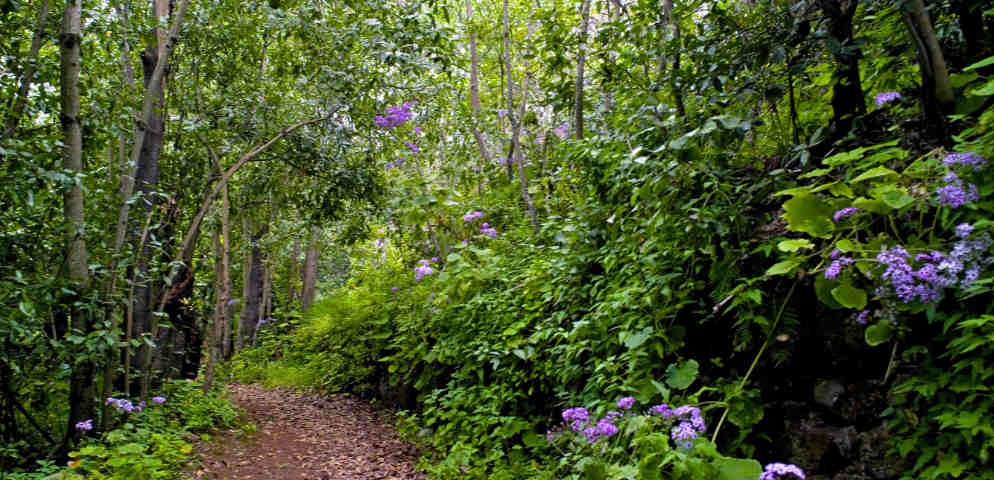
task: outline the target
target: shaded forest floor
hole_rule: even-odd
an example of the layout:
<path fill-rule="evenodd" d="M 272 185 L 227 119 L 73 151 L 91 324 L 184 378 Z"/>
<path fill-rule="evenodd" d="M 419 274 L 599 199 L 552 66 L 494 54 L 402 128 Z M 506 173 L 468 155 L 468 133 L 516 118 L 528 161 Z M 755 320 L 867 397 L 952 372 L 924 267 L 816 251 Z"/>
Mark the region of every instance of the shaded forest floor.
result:
<path fill-rule="evenodd" d="M 220 432 L 212 441 L 201 444 L 196 458 L 186 477 L 195 479 L 226 480 L 242 479 L 289 480 L 405 480 L 426 478 L 414 470 L 418 452 L 414 446 L 400 440 L 391 425 L 366 402 L 348 397 L 332 398 L 294 393 L 252 385 L 230 385 L 230 399 L 245 411 L 245 421 L 256 426 L 256 431 L 244 428 Z"/>

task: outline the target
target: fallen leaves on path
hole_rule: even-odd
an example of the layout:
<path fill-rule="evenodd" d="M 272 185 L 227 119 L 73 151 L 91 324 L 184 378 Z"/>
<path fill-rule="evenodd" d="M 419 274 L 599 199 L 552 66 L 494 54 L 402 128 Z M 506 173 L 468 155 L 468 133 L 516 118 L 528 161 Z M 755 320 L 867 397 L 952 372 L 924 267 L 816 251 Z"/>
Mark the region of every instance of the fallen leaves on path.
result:
<path fill-rule="evenodd" d="M 400 440 L 393 428 L 384 421 L 368 403 L 349 397 L 326 397 L 293 393 L 251 385 L 230 385 L 230 399 L 245 411 L 249 421 L 257 426 L 256 433 L 242 434 L 237 430 L 223 433 L 200 454 L 200 467 L 190 474 L 190 478 L 209 480 L 259 479 L 272 480 L 397 480 L 425 479 L 424 475 L 416 473 L 415 464 L 418 453 L 415 447 Z"/>

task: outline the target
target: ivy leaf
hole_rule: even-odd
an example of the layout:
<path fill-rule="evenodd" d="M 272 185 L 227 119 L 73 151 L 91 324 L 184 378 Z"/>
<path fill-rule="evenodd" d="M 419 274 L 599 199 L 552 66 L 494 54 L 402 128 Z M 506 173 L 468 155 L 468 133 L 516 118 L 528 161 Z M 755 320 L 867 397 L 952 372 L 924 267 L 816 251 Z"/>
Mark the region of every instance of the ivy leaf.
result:
<path fill-rule="evenodd" d="M 867 300 L 867 295 L 865 291 L 847 284 L 843 284 L 831 290 L 832 297 L 840 303 L 843 307 L 854 309 L 862 309 L 866 306 Z"/>
<path fill-rule="evenodd" d="M 792 231 L 806 233 L 815 237 L 828 237 L 834 226 L 831 220 L 831 216 L 834 212 L 829 204 L 815 195 L 803 193 L 795 196 L 790 200 L 784 203 L 785 214 L 783 216 L 788 223 L 787 228 Z"/>
<path fill-rule="evenodd" d="M 672 363 L 667 369 L 665 382 L 672 388 L 679 390 L 685 389 L 691 385 L 697 377 L 699 369 L 699 365 L 697 361 L 692 359 L 682 362 L 678 365 Z"/>
<path fill-rule="evenodd" d="M 865 342 L 870 346 L 876 346 L 889 341 L 892 333 L 889 323 L 885 321 L 882 321 L 867 328 L 864 333 Z"/>
<path fill-rule="evenodd" d="M 721 457 L 714 462 L 718 470 L 718 480 L 754 480 L 762 474 L 763 470 L 759 462 L 753 459 L 745 459 L 726 457 Z"/>
<path fill-rule="evenodd" d="M 875 178 L 891 175 L 899 175 L 896 171 L 889 169 L 885 167 L 878 166 L 867 171 L 861 174 L 852 180 L 851 179 L 851 183 L 856 183 Z"/>
<path fill-rule="evenodd" d="M 798 259 L 791 259 L 789 260 L 785 260 L 773 265 L 766 271 L 766 275 L 770 276 L 787 274 L 792 272 L 800 265 L 801 261 Z"/>
<path fill-rule="evenodd" d="M 814 244 L 810 241 L 806 239 L 792 239 L 781 241 L 778 245 L 778 249 L 784 252 L 796 252 L 802 248 L 806 249 L 813 248 Z"/>

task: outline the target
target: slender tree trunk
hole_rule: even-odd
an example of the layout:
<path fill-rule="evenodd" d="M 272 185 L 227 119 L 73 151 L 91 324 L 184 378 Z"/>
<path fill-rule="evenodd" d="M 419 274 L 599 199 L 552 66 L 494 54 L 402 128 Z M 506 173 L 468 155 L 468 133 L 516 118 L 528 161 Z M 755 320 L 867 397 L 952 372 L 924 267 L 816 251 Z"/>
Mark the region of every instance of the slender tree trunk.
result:
<path fill-rule="evenodd" d="M 251 268 L 254 261 L 252 257 L 254 253 L 252 246 L 254 234 L 253 223 L 250 218 L 246 216 L 242 216 L 242 244 L 241 248 L 243 253 L 242 258 L 242 292 L 240 304 L 241 307 L 239 316 L 238 329 L 234 335 L 234 352 L 240 351 L 243 346 L 243 338 L 244 324 L 248 315 L 247 311 L 247 303 L 251 290 L 250 282 Z"/>
<path fill-rule="evenodd" d="M 19 79 L 19 88 L 14 98 L 13 103 L 5 119 L 3 137 L 11 137 L 17 132 L 18 125 L 26 107 L 28 96 L 37 68 L 38 57 L 44 38 L 49 12 L 49 0 L 41 0 L 37 16 L 33 35 L 27 60 L 27 64 L 24 68 Z"/>
<path fill-rule="evenodd" d="M 513 81 L 513 71 L 511 67 L 510 46 L 510 41 L 509 0 L 504 0 L 503 5 L 503 34 L 504 56 L 504 67 L 506 78 L 506 94 L 507 116 L 511 118 L 514 114 L 513 95 L 512 89 Z M 514 159 L 514 150 L 513 143 L 505 158 L 508 181 L 513 180 L 513 172 L 512 168 Z M 514 141 L 513 136 L 513 120 L 512 123 L 512 142 Z"/>
<path fill-rule="evenodd" d="M 581 26 L 579 34 L 579 49 L 577 61 L 577 74 L 574 101 L 574 111 L 575 117 L 574 122 L 574 126 L 577 139 L 583 139 L 584 132 L 583 121 L 583 100 L 585 53 L 586 55 L 591 0 L 583 0 L 581 11 Z"/>
<path fill-rule="evenodd" d="M 267 232 L 267 226 L 263 225 L 259 230 L 254 233 L 251 244 L 251 260 L 247 285 L 247 294 L 243 301 L 243 306 L 239 324 L 239 328 L 237 344 L 239 350 L 250 345 L 253 340 L 261 315 L 263 295 L 265 254 L 261 247 L 261 239 Z"/>
<path fill-rule="evenodd" d="M 75 176 L 82 174 L 82 131 L 80 121 L 80 95 L 78 85 L 80 70 L 81 16 L 82 5 L 81 0 L 68 0 L 65 7 L 60 38 L 61 72 L 61 110 L 60 119 L 64 135 L 63 168 Z M 88 264 L 88 255 L 84 237 L 84 199 L 82 189 L 77 182 L 63 195 L 64 215 L 69 227 L 66 260 L 70 279 L 76 290 L 73 297 L 80 300 L 89 283 Z M 68 425 L 66 444 L 79 433 L 74 426 L 79 422 L 93 418 L 96 411 L 94 403 L 95 390 L 93 362 L 80 354 L 71 366 Z M 70 309 L 72 334 L 86 337 L 92 328 L 89 313 L 74 301 Z"/>
<path fill-rule="evenodd" d="M 311 236 L 305 256 L 305 260 L 301 300 L 301 306 L 302 312 L 306 313 L 312 306 L 316 292 L 316 283 L 319 251 L 318 246 L 320 235 L 320 230 L 316 227 L 312 227 Z"/>
<path fill-rule="evenodd" d="M 291 253 L 288 277 L 288 284 L 287 301 L 291 303 L 297 298 L 296 284 L 296 280 L 298 277 L 299 271 L 300 241 L 299 236 L 294 236 Z"/>
<path fill-rule="evenodd" d="M 683 93 L 679 83 L 679 79 L 681 68 L 682 49 L 681 40 L 681 33 L 679 23 L 673 16 L 673 0 L 664 0 L 663 4 L 664 8 L 664 16 L 666 23 L 670 25 L 673 31 L 674 39 L 676 46 L 676 50 L 673 61 L 672 69 L 669 75 L 669 79 L 671 94 L 673 96 L 678 115 L 681 119 L 686 117 Z"/>
<path fill-rule="evenodd" d="M 221 190 L 222 200 L 222 237 L 221 252 L 222 280 L 221 284 L 222 288 L 223 311 L 222 321 L 219 329 L 221 338 L 221 354 L 224 359 L 229 358 L 231 347 L 232 310 L 231 301 L 232 289 L 230 259 L 231 234 L 230 223 L 230 210 L 227 185 L 224 185 Z"/>
<path fill-rule="evenodd" d="M 857 116 L 864 114 L 866 110 L 860 78 L 858 61 L 860 56 L 853 34 L 853 20 L 858 4 L 857 0 L 818 0 L 826 20 L 825 27 L 829 35 L 836 43 L 838 51 L 832 52 L 836 62 L 832 85 L 832 98 L 833 116 L 829 136 L 825 144 L 826 148 L 836 141 L 848 135 Z"/>
<path fill-rule="evenodd" d="M 951 112 L 954 106 L 954 94 L 945 60 L 942 51 L 932 27 L 930 18 L 922 0 L 909 0 L 902 10 L 902 17 L 915 46 L 922 80 L 921 98 L 927 126 L 933 137 L 943 139 L 947 137 L 944 114 Z"/>
<path fill-rule="evenodd" d="M 532 230 L 534 235 L 538 235 L 538 228 L 535 207 L 528 190 L 528 184 L 520 142 L 520 134 L 526 111 L 529 88 L 529 66 L 526 58 L 525 63 L 525 72 L 523 76 L 521 91 L 521 101 L 519 111 L 516 116 L 513 110 L 513 104 L 508 101 L 508 114 L 512 127 L 512 134 L 511 151 L 512 157 L 517 163 L 519 180 L 522 198 L 526 206 L 527 212 L 531 221 Z M 534 20 L 528 25 L 528 39 L 532 35 L 535 27 Z M 510 57 L 506 57 L 507 71 L 512 72 Z M 507 36 L 507 26 L 505 22 L 505 39 Z M 511 78 L 509 73 L 508 78 L 508 84 L 511 85 Z M 508 91 L 510 98 L 510 86 Z"/>
<path fill-rule="evenodd" d="M 203 386 L 203 392 L 209 392 L 212 388 L 214 377 L 214 367 L 221 357 L 222 351 L 222 345 L 223 325 L 226 307 L 226 302 L 223 291 L 224 280 L 223 275 L 221 236 L 221 228 L 215 228 L 212 238 L 212 244 L 215 255 L 215 279 L 214 283 L 215 305 L 214 312 L 208 335 L 208 358 Z"/>
<path fill-rule="evenodd" d="M 484 162 L 488 165 L 493 163 L 493 156 L 488 147 L 485 139 L 478 125 L 481 108 L 479 89 L 479 66 L 476 37 L 472 24 L 473 11 L 471 2 L 467 1 L 466 5 L 467 7 L 469 35 L 469 44 L 471 64 L 470 79 L 470 105 L 472 110 L 473 120 L 471 128 L 479 150 Z"/>

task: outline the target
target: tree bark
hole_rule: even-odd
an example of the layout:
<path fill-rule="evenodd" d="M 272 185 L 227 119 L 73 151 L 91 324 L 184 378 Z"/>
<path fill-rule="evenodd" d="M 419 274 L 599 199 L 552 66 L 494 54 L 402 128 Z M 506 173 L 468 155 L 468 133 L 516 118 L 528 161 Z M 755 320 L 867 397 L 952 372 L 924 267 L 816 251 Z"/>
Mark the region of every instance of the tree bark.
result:
<path fill-rule="evenodd" d="M 237 344 L 239 350 L 251 344 L 261 317 L 264 277 L 265 273 L 264 268 L 265 254 L 261 247 L 261 240 L 268 230 L 264 224 L 260 229 L 253 234 L 251 245 L 251 260 L 249 272 L 247 294 L 243 301 L 243 306 L 240 318 Z"/>
<path fill-rule="evenodd" d="M 476 38 L 476 34 L 472 26 L 472 4 L 467 0 L 467 10 L 469 27 L 469 44 L 471 64 L 470 79 L 470 105 L 472 110 L 473 120 L 471 127 L 472 132 L 485 165 L 493 164 L 493 156 L 488 148 L 487 143 L 478 125 L 481 108 L 479 89 L 479 73 L 477 45 Z M 484 169 L 480 168 L 481 174 Z M 482 190 L 482 180 L 480 183 Z"/>
<path fill-rule="evenodd" d="M 82 174 L 82 132 L 80 120 L 80 95 L 78 86 L 80 70 L 81 16 L 82 5 L 80 0 L 68 0 L 63 13 L 62 31 L 60 37 L 61 75 L 61 110 L 60 119 L 64 135 L 63 168 L 77 178 Z M 67 254 L 66 260 L 69 277 L 75 289 L 74 297 L 79 300 L 89 283 L 88 256 L 84 235 L 85 222 L 84 213 L 84 199 L 82 189 L 77 180 L 63 196 L 64 215 L 68 225 Z M 95 389 L 93 362 L 80 354 L 71 366 L 68 425 L 65 446 L 80 432 L 74 426 L 79 422 L 93 418 Z M 71 303 L 71 334 L 86 337 L 92 329 L 92 322 L 86 310 L 77 306 L 77 301 Z"/>
<path fill-rule="evenodd" d="M 833 114 L 829 136 L 825 143 L 826 147 L 846 136 L 852 128 L 855 117 L 864 114 L 866 110 L 860 78 L 858 62 L 860 55 L 854 43 L 852 21 L 858 5 L 857 0 L 818 0 L 826 21 L 826 31 L 835 43 L 832 54 L 836 62 L 832 83 L 832 100 Z"/>
<path fill-rule="evenodd" d="M 223 316 L 220 328 L 221 342 L 221 354 L 224 359 L 229 358 L 231 348 L 232 308 L 230 303 L 232 291 L 230 260 L 230 244 L 231 240 L 230 217 L 230 210 L 227 185 L 224 185 L 221 190 L 222 200 L 222 241 L 221 245 L 222 281 Z"/>
<path fill-rule="evenodd" d="M 19 88 L 5 120 L 3 137 L 11 137 L 16 133 L 21 118 L 26 107 L 28 95 L 37 69 L 38 56 L 44 39 L 49 12 L 49 0 L 41 0 L 26 65 L 19 78 Z"/>
<path fill-rule="evenodd" d="M 318 261 L 319 253 L 318 244 L 320 236 L 320 230 L 316 226 L 311 229 L 311 236 L 305 256 L 305 262 L 303 276 L 303 281 L 301 299 L 301 310 L 305 314 L 311 307 L 315 298 Z"/>
<path fill-rule="evenodd" d="M 513 72 L 511 67 L 510 52 L 509 13 L 509 0 L 504 0 L 503 5 L 503 34 L 504 56 L 504 67 L 506 78 L 506 94 L 507 116 L 511 118 L 514 114 L 513 110 L 513 94 L 512 90 L 513 80 Z M 513 179 L 513 172 L 512 168 L 514 159 L 514 150 L 513 145 L 507 153 L 505 161 L 507 175 L 509 181 Z M 512 136 L 513 134 L 513 120 L 512 122 Z"/>
<path fill-rule="evenodd" d="M 208 345 L 208 358 L 203 386 L 204 393 L 211 391 L 214 378 L 214 367 L 221 357 L 222 349 L 223 322 L 225 317 L 226 303 L 223 293 L 223 286 L 224 282 L 222 261 L 221 230 L 220 226 L 213 231 L 212 244 L 215 255 L 215 279 L 214 283 L 215 305 L 214 312 L 209 330 Z"/>
<path fill-rule="evenodd" d="M 516 116 L 513 110 L 514 105 L 510 100 L 511 71 L 512 67 L 509 55 L 506 59 L 506 68 L 508 72 L 508 114 L 512 127 L 511 153 L 518 166 L 518 172 L 521 195 L 526 207 L 531 223 L 533 235 L 538 235 L 537 219 L 534 204 L 528 191 L 528 184 L 520 142 L 520 134 L 526 111 L 527 99 L 529 88 L 528 61 L 525 59 L 525 72 L 523 76 L 521 91 L 521 101 L 519 111 Z M 530 38 L 535 27 L 534 20 L 528 25 L 528 37 Z M 505 38 L 507 38 L 507 25 L 505 21 Z"/>
<path fill-rule="evenodd" d="M 589 25 L 590 9 L 590 0 L 583 0 L 581 11 L 581 26 L 579 34 L 579 49 L 577 63 L 577 76 L 575 89 L 574 108 L 575 119 L 574 120 L 574 126 L 577 139 L 583 139 L 584 132 L 583 125 L 583 101 L 584 75 L 585 55 L 587 47 L 587 41 Z"/>
<path fill-rule="evenodd" d="M 946 63 L 926 9 L 923 0 L 908 0 L 902 11 L 902 17 L 915 46 L 922 79 L 921 98 L 927 127 L 933 137 L 943 139 L 947 137 L 944 115 L 951 112 L 954 106 L 954 94 Z"/>

